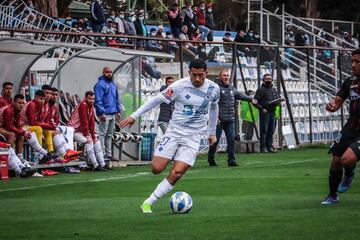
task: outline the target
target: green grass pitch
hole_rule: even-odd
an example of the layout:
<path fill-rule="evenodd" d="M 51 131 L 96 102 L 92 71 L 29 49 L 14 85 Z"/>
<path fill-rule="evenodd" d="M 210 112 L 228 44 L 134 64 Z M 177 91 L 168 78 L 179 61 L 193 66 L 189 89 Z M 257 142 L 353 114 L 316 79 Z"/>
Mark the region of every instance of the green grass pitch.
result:
<path fill-rule="evenodd" d="M 163 239 L 192 239 L 197 240 L 212 239 L 216 240 L 243 239 L 249 240 L 309 239 L 344 240 L 359 239 L 360 207 L 360 188 L 357 179 L 349 191 L 340 195 L 340 204 L 333 206 L 323 206 L 319 204 L 328 191 L 327 183 L 328 169 L 330 158 L 326 148 L 309 148 L 297 150 L 285 150 L 275 154 L 238 154 L 237 159 L 240 166 L 236 168 L 226 167 L 226 154 L 217 154 L 218 167 L 207 167 L 206 156 L 200 156 L 195 165 L 178 183 L 172 192 L 155 204 L 151 215 L 144 215 L 140 213 L 139 207 L 142 202 L 166 175 L 168 170 L 159 176 L 150 175 L 150 166 L 121 168 L 103 173 L 83 172 L 77 175 L 65 174 L 49 177 L 25 179 L 12 179 L 7 182 L 0 182 L 0 240 L 21 239 L 68 239 L 101 240 L 112 239 L 121 240 L 140 239 L 144 240 Z M 168 202 L 171 194 L 176 191 L 186 191 L 193 197 L 194 207 L 189 214 L 177 215 L 171 213 Z"/>

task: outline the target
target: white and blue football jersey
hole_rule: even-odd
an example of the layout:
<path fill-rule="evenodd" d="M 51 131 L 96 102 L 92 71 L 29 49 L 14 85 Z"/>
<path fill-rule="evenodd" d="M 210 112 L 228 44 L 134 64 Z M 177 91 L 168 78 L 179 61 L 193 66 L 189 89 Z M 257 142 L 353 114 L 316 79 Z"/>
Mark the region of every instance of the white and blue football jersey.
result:
<path fill-rule="evenodd" d="M 169 128 L 175 129 L 180 133 L 194 133 L 206 132 L 208 120 L 209 111 L 211 104 L 218 104 L 220 93 L 219 88 L 217 84 L 207 79 L 201 87 L 195 87 L 192 83 L 189 77 L 178 80 L 171 85 L 159 94 L 163 102 L 169 103 L 174 100 L 175 105 L 172 117 L 169 123 Z"/>

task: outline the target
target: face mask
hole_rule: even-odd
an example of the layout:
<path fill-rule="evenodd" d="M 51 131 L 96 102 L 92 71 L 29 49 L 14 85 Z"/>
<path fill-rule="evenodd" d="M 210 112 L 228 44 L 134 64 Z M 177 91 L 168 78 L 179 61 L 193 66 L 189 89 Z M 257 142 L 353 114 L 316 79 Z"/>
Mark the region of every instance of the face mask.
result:
<path fill-rule="evenodd" d="M 54 21 L 54 24 L 52 25 L 57 26 L 59 25 L 59 22 L 58 21 Z"/>
<path fill-rule="evenodd" d="M 122 20 L 124 18 L 124 14 L 120 14 L 119 16 Z"/>
<path fill-rule="evenodd" d="M 191 10 L 191 7 L 189 7 L 185 8 L 189 11 Z"/>
<path fill-rule="evenodd" d="M 204 7 L 200 7 L 201 10 L 204 10 L 206 8 Z"/>
<path fill-rule="evenodd" d="M 139 20 L 142 21 L 144 20 L 144 17 L 139 17 Z"/>
<path fill-rule="evenodd" d="M 212 9 L 210 8 L 206 11 L 208 11 L 208 13 L 212 13 Z"/>
<path fill-rule="evenodd" d="M 115 15 L 111 15 L 109 18 L 114 20 L 115 19 Z"/>
<path fill-rule="evenodd" d="M 250 32 L 248 35 L 250 36 L 248 37 L 253 37 L 253 33 Z"/>
<path fill-rule="evenodd" d="M 132 17 L 131 21 L 134 22 L 136 21 L 136 17 Z"/>
<path fill-rule="evenodd" d="M 156 36 L 156 33 L 151 33 L 151 36 Z"/>

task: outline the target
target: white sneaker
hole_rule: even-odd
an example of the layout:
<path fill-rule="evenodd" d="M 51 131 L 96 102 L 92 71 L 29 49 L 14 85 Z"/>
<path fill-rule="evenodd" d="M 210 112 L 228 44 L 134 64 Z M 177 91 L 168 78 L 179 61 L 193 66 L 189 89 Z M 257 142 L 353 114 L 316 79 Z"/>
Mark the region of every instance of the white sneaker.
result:
<path fill-rule="evenodd" d="M 31 176 L 34 177 L 45 177 L 43 175 L 37 172 L 36 172 Z"/>

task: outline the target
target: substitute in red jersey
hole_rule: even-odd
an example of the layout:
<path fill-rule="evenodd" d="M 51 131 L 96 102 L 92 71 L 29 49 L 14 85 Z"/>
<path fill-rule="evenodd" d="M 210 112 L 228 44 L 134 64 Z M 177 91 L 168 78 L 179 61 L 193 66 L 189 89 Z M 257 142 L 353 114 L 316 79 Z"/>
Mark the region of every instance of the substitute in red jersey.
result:
<path fill-rule="evenodd" d="M 56 133 L 55 131 L 55 127 L 48 123 L 44 123 L 43 103 L 44 105 L 45 95 L 42 90 L 36 90 L 34 99 L 28 102 L 25 106 L 21 113 L 21 118 L 23 121 L 23 123 L 28 130 L 35 132 L 39 143 L 42 147 L 42 137 L 44 136 L 46 146 L 49 152 L 53 152 L 52 135 Z M 43 130 L 52 130 L 46 132 Z"/>
<path fill-rule="evenodd" d="M 11 105 L 12 101 L 13 88 L 13 84 L 10 82 L 6 82 L 2 84 L 4 85 L 3 86 L 0 99 L 0 134 L 5 137 L 6 142 L 13 146 L 15 141 L 15 137 L 14 133 L 12 133 L 6 130 L 3 125 L 3 111 L 6 106 Z"/>
<path fill-rule="evenodd" d="M 0 100 L 0 108 L 4 107 L 5 106 L 10 105 L 12 102 L 13 87 L 13 83 L 9 82 L 4 82 L 6 83 L 3 83 L 1 95 Z"/>
<path fill-rule="evenodd" d="M 41 120 L 46 123 L 54 127 L 57 131 L 47 130 L 43 130 L 45 135 L 49 135 L 53 136 L 52 139 L 51 144 L 56 151 L 64 158 L 64 161 L 69 161 L 78 159 L 81 153 L 82 152 L 72 150 L 71 148 L 73 140 L 74 129 L 70 127 L 63 127 L 59 125 L 60 121 L 59 120 L 59 113 L 58 108 L 56 102 L 58 96 L 55 98 L 53 93 L 54 89 L 48 85 L 43 85 L 42 90 L 45 94 L 45 101 L 43 105 L 41 116 Z M 67 139 L 65 138 L 65 134 L 62 134 L 62 129 L 66 133 Z M 50 143 L 46 143 L 48 147 Z M 55 88 L 56 92 L 58 90 Z M 70 142 L 70 144 L 67 143 Z"/>
<path fill-rule="evenodd" d="M 95 134 L 95 112 L 94 107 L 95 95 L 93 91 L 89 91 L 85 93 L 85 98 L 73 112 L 67 125 L 75 128 L 74 140 L 81 144 L 85 144 L 84 152 L 85 150 L 89 160 L 92 162 L 94 171 L 106 171 L 104 158 L 100 142 L 97 138 Z"/>

